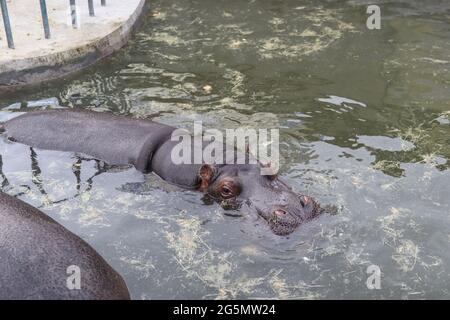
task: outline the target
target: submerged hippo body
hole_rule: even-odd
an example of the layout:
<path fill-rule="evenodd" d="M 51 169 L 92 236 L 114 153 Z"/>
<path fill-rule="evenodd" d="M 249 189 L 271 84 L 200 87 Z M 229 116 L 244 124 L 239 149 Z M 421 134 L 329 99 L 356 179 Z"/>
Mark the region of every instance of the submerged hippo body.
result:
<path fill-rule="evenodd" d="M 125 282 L 91 246 L 37 209 L 11 196 L 0 192 L 0 299 L 123 299 L 130 298 Z M 80 289 L 70 290 L 67 284 L 68 278 L 74 273 L 70 266 L 78 266 L 80 271 Z M 70 278 L 68 283 L 76 284 Z"/>
<path fill-rule="evenodd" d="M 144 172 L 154 172 L 164 180 L 182 187 L 200 190 L 225 207 L 236 209 L 244 204 L 251 208 L 267 221 L 273 232 L 279 235 L 289 234 L 304 222 L 318 215 L 321 211 L 316 202 L 310 197 L 297 195 L 277 177 L 261 175 L 261 164 L 174 164 L 171 158 L 172 151 L 178 142 L 171 140 L 175 128 L 148 120 L 136 119 L 111 114 L 81 110 L 66 110 L 51 110 L 25 113 L 2 124 L 1 128 L 10 140 L 34 147 L 45 149 L 78 152 L 87 154 L 111 164 L 130 164 L 135 166 L 137 170 Z M 229 163 L 223 161 L 215 163 Z"/>

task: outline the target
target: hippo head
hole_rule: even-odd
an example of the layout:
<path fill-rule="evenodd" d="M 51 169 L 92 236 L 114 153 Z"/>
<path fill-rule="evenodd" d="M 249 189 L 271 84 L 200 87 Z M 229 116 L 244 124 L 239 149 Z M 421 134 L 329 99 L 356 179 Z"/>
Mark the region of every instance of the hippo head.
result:
<path fill-rule="evenodd" d="M 220 203 L 226 209 L 238 209 L 242 204 L 246 204 L 267 221 L 272 231 L 276 234 L 281 236 L 290 234 L 301 224 L 319 215 L 322 211 L 316 201 L 310 197 L 294 193 L 291 188 L 287 185 L 275 175 L 260 175 L 261 166 L 258 164 L 255 165 L 247 164 L 240 165 L 236 164 L 218 165 L 204 164 L 201 168 L 199 173 L 200 179 L 200 189 L 209 197 Z"/>

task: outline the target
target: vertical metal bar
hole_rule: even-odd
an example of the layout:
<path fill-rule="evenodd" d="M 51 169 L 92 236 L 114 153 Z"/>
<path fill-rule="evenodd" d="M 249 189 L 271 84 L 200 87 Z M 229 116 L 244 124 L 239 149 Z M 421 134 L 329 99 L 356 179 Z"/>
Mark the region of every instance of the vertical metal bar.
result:
<path fill-rule="evenodd" d="M 8 46 L 10 49 L 14 49 L 14 44 L 11 27 L 9 17 L 6 1 L 7 0 L 0 0 L 1 9 L 2 13 L 5 30 L 8 44 Z"/>
<path fill-rule="evenodd" d="M 101 4 L 102 6 L 106 6 L 106 0 L 101 0 Z"/>
<path fill-rule="evenodd" d="M 77 19 L 76 4 L 75 0 L 70 0 L 71 20 L 72 18 L 72 26 L 75 30 L 77 27 Z"/>
<path fill-rule="evenodd" d="M 93 0 L 88 0 L 89 14 L 91 17 L 94 16 L 95 16 L 94 7 L 94 5 Z"/>
<path fill-rule="evenodd" d="M 50 31 L 48 16 L 46 2 L 46 0 L 40 0 L 40 4 L 42 17 L 44 30 L 45 36 L 46 39 L 50 39 L 51 36 Z"/>

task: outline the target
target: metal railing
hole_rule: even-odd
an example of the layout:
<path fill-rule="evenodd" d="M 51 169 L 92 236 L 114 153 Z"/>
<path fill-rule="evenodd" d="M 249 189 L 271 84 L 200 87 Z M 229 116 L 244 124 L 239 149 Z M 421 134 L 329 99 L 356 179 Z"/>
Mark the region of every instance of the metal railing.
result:
<path fill-rule="evenodd" d="M 6 36 L 7 41 L 9 49 L 13 49 L 15 48 L 12 29 L 6 0 L 0 0 L 0 4 Z M 40 8 L 42 17 L 44 33 L 46 39 L 50 39 L 51 37 L 50 25 L 49 22 L 46 0 L 40 0 Z M 69 0 L 71 19 L 72 23 L 72 27 L 76 29 L 78 25 L 77 18 L 77 11 L 76 0 Z M 94 0 L 87 0 L 88 4 L 89 16 L 94 17 L 95 15 Z M 101 0 L 101 6 L 106 6 L 106 0 Z"/>

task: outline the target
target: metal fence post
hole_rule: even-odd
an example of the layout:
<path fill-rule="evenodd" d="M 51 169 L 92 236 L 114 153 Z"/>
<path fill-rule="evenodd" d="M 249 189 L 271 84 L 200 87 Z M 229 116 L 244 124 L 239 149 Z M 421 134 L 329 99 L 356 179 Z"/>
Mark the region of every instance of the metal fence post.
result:
<path fill-rule="evenodd" d="M 2 13 L 5 30 L 8 44 L 8 46 L 10 49 L 14 49 L 14 44 L 11 27 L 9 17 L 6 1 L 7 0 L 0 0 L 1 9 Z"/>
<path fill-rule="evenodd" d="M 0 5 L 8 46 L 11 49 L 15 49 L 11 25 L 7 5 L 7 0 L 0 0 Z M 40 6 L 44 31 L 46 40 L 51 38 L 51 34 L 47 7 L 46 0 L 40 0 Z M 76 29 L 78 26 L 77 15 L 76 0 L 70 0 L 70 4 L 71 18 L 73 28 Z M 90 16 L 95 16 L 94 4 L 94 0 L 88 0 L 89 12 Z M 101 0 L 101 5 L 106 7 L 106 0 Z"/>
<path fill-rule="evenodd" d="M 40 0 L 40 4 L 42 17 L 44 30 L 45 36 L 46 39 L 50 39 L 51 36 L 50 31 L 48 16 L 47 8 L 46 4 L 46 0 Z"/>
<path fill-rule="evenodd" d="M 77 27 L 77 18 L 76 5 L 76 1 L 74 0 L 70 0 L 71 20 L 72 18 L 72 27 L 76 29 Z"/>
<path fill-rule="evenodd" d="M 91 17 L 95 16 L 94 5 L 93 0 L 88 0 L 89 14 Z"/>

